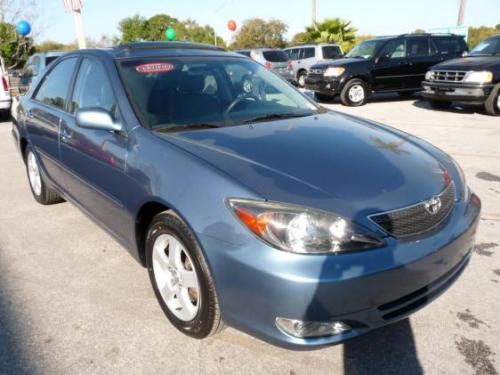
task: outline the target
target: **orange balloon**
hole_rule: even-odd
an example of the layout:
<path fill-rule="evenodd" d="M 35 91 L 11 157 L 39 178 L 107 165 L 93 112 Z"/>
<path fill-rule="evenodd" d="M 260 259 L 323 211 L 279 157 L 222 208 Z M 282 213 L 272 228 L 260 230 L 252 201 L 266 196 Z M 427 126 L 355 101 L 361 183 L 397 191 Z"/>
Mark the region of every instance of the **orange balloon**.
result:
<path fill-rule="evenodd" d="M 233 31 L 233 32 L 237 29 L 237 25 L 235 21 L 233 20 L 229 20 L 227 25 L 229 30 Z"/>

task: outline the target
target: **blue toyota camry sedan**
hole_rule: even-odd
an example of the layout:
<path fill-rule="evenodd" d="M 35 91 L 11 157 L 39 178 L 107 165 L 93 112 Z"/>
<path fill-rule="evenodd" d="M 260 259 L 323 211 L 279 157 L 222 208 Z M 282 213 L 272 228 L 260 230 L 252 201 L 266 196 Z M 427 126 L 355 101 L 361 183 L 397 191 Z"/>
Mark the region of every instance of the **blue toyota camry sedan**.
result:
<path fill-rule="evenodd" d="M 45 205 L 69 200 L 120 242 L 141 265 L 147 268 L 155 295 L 168 320 L 180 331 L 195 338 L 204 338 L 219 331 L 226 324 L 278 345 L 295 349 L 335 344 L 407 317 L 440 295 L 456 280 L 469 262 L 480 211 L 480 199 L 468 189 L 462 170 L 450 156 L 422 140 L 387 126 L 323 109 L 266 68 L 245 57 L 210 46 L 189 43 L 171 42 L 167 43 L 134 43 L 110 49 L 82 50 L 66 54 L 54 62 L 20 102 L 18 124 L 13 126 L 13 135 L 23 158 L 34 199 Z"/>

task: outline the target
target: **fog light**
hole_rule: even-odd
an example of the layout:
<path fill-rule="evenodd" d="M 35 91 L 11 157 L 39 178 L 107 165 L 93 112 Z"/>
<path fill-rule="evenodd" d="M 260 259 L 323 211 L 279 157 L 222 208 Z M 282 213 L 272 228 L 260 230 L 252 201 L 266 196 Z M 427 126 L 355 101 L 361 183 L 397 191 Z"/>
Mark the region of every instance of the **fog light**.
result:
<path fill-rule="evenodd" d="M 340 321 L 328 322 L 310 322 L 292 319 L 282 318 L 279 317 L 275 319 L 277 327 L 283 332 L 291 336 L 301 338 L 331 336 L 343 333 L 352 329 L 346 324 Z"/>

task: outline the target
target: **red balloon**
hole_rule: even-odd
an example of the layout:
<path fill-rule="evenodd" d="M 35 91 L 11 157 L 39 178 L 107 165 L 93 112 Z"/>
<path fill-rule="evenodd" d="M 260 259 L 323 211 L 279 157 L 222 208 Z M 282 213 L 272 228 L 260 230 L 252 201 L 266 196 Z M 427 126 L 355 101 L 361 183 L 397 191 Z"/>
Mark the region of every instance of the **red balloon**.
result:
<path fill-rule="evenodd" d="M 227 25 L 229 30 L 233 31 L 233 32 L 237 29 L 237 25 L 235 21 L 233 20 L 229 20 Z"/>

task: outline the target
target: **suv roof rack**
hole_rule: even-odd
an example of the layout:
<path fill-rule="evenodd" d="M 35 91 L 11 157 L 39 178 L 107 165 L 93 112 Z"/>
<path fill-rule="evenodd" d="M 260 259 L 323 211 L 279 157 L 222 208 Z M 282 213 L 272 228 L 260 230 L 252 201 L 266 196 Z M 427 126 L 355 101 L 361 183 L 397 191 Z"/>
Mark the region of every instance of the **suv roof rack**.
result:
<path fill-rule="evenodd" d="M 443 36 L 459 36 L 459 35 L 452 33 L 432 33 L 425 32 L 421 33 L 405 33 L 397 36 L 399 37 L 418 36 L 434 36 L 434 35 L 438 36 L 442 35 Z"/>
<path fill-rule="evenodd" d="M 114 48 L 117 50 L 129 50 L 152 49 L 196 49 L 209 50 L 226 51 L 223 48 L 207 44 L 194 42 L 172 41 L 165 42 L 147 41 L 143 42 L 132 42 L 118 45 Z"/>

